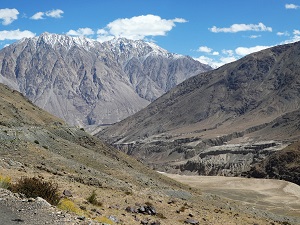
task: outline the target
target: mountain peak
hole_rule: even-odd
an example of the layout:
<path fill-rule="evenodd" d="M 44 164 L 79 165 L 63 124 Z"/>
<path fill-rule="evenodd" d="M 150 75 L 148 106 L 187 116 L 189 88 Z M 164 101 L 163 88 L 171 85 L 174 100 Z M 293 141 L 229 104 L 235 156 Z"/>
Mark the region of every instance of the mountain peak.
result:
<path fill-rule="evenodd" d="M 110 47 L 113 52 L 120 55 L 124 54 L 128 56 L 131 55 L 140 56 L 159 55 L 167 58 L 180 56 L 180 55 L 172 53 L 171 53 L 152 42 L 148 42 L 141 40 L 134 40 L 123 38 L 116 38 L 109 41 L 102 43 Z"/>
<path fill-rule="evenodd" d="M 37 44 L 41 43 L 45 43 L 52 46 L 53 48 L 56 46 L 63 47 L 69 49 L 73 46 L 78 46 L 83 47 L 87 49 L 89 49 L 96 46 L 97 44 L 101 44 L 100 43 L 96 41 L 82 36 L 78 37 L 74 37 L 66 35 L 61 35 L 52 33 L 44 32 L 39 36 L 34 38 L 37 42 Z"/>

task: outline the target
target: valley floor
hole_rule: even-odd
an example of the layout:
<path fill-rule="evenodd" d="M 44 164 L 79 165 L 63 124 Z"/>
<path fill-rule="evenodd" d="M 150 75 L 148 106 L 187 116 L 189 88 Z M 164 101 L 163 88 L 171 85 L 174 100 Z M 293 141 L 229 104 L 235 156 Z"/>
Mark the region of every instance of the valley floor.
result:
<path fill-rule="evenodd" d="M 223 197 L 240 202 L 247 207 L 260 210 L 265 210 L 277 216 L 282 216 L 288 218 L 296 224 L 300 224 L 300 186 L 286 181 L 269 179 L 258 179 L 234 177 L 210 176 L 192 176 L 162 173 L 165 175 L 182 183 L 190 185 L 192 187 L 199 188 L 204 193 L 214 194 Z"/>

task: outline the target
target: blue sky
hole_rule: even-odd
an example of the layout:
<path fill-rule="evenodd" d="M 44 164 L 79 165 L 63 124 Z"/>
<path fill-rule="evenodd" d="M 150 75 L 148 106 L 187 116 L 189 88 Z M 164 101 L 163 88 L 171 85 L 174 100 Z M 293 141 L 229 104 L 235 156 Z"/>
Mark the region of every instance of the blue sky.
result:
<path fill-rule="evenodd" d="M 111 0 L 26 0 L 1 0 L 0 7 L 0 48 L 1 48 L 24 37 L 30 37 L 37 36 L 44 32 L 70 35 L 75 36 L 85 36 L 101 42 L 116 37 L 124 37 L 132 39 L 141 39 L 153 42 L 171 52 L 190 56 L 203 62 L 216 67 L 238 59 L 252 52 L 276 45 L 293 42 L 300 40 L 300 0 L 253 0 L 249 1 L 235 0 Z"/>

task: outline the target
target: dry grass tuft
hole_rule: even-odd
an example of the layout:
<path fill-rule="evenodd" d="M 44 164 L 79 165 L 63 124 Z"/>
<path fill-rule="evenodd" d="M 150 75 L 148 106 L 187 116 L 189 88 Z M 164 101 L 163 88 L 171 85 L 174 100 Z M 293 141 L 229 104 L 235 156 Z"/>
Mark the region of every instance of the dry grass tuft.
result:
<path fill-rule="evenodd" d="M 77 206 L 73 201 L 67 198 L 64 198 L 59 202 L 58 207 L 59 208 L 62 210 L 69 211 L 67 212 L 72 212 L 78 215 L 80 215 L 84 214 L 84 211 Z"/>
<path fill-rule="evenodd" d="M 0 188 L 9 189 L 11 186 L 11 178 L 7 176 L 4 176 L 0 175 Z"/>

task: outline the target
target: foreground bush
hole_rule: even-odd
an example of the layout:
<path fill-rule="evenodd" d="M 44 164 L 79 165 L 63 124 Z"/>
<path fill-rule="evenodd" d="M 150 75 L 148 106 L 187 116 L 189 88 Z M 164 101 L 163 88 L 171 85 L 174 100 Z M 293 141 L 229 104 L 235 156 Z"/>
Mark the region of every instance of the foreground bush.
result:
<path fill-rule="evenodd" d="M 31 178 L 21 178 L 16 184 L 12 185 L 11 189 L 12 189 L 13 192 L 23 193 L 27 198 L 31 197 L 33 198 L 40 197 L 44 199 L 53 205 L 57 205 L 60 199 L 59 196 L 58 189 L 58 185 L 51 182 L 45 181 L 35 177 Z"/>

